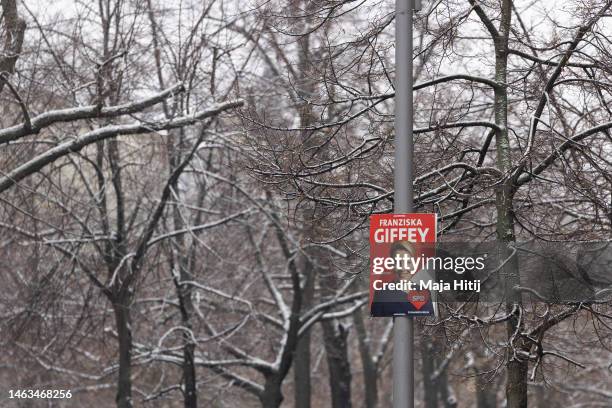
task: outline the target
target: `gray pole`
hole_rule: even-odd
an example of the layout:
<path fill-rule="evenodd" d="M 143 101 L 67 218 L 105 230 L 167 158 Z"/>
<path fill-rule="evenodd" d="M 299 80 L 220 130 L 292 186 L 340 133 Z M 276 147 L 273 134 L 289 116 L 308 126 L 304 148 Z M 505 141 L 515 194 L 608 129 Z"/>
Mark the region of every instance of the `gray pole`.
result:
<path fill-rule="evenodd" d="M 412 41 L 413 25 L 412 21 L 413 9 L 413 0 L 396 0 L 395 33 L 395 65 L 396 69 L 395 88 L 395 162 L 394 185 L 394 213 L 408 213 L 413 212 L 413 102 L 412 90 L 413 86 Z M 414 330 L 412 317 L 399 316 L 394 318 L 393 380 L 393 408 L 414 408 Z"/>

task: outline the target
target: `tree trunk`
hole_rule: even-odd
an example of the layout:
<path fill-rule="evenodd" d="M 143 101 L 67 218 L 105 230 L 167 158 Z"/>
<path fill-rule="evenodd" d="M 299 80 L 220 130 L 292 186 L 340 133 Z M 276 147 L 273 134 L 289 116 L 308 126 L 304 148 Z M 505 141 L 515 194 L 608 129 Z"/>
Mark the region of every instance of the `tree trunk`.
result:
<path fill-rule="evenodd" d="M 262 408 L 279 408 L 283 400 L 282 389 L 282 382 L 283 378 L 279 377 L 277 374 L 273 374 L 266 379 L 264 390 L 260 398 L 262 404 Z"/>
<path fill-rule="evenodd" d="M 191 334 L 187 332 L 183 332 L 183 360 L 182 364 L 184 391 L 184 408 L 197 408 L 197 390 L 196 373 L 194 361 L 195 345 Z M 191 286 L 180 284 L 178 289 L 179 295 L 179 302 L 181 310 L 181 316 L 182 324 L 187 330 L 192 330 L 191 319 L 193 307 L 191 296 Z M 187 280 L 187 276 L 182 276 L 185 272 L 181 273 L 181 281 Z"/>
<path fill-rule="evenodd" d="M 476 394 L 477 396 L 477 408 L 496 408 L 497 405 L 495 389 L 491 389 L 491 384 L 482 384 L 477 380 Z"/>
<path fill-rule="evenodd" d="M 178 282 L 174 276 L 180 309 L 182 326 L 188 330 L 192 330 L 191 318 L 193 315 L 192 286 L 183 283 L 194 279 L 192 272 L 193 260 L 195 256 L 195 247 L 188 248 L 183 235 L 179 235 L 174 238 L 176 248 L 173 252 L 173 258 L 176 258 L 176 264 L 178 268 Z M 182 335 L 183 345 L 182 380 L 183 386 L 184 408 L 197 408 L 197 379 L 194 361 L 195 347 L 193 336 L 185 330 Z M 181 129 L 170 133 L 167 143 L 167 150 L 170 175 L 179 166 L 182 159 L 181 151 L 184 147 L 185 132 Z M 174 206 L 172 210 L 172 219 L 175 230 L 180 230 L 186 227 L 178 207 Z M 181 195 L 179 187 L 178 179 L 171 185 L 177 200 Z M 202 205 L 205 191 L 201 191 L 198 197 L 198 204 Z M 195 221 L 196 226 L 201 223 L 201 213 L 197 214 Z"/>
<path fill-rule="evenodd" d="M 444 408 L 458 408 L 458 403 L 451 386 L 448 381 L 448 376 L 446 370 L 443 370 L 437 380 L 438 389 L 440 397 L 443 403 Z"/>
<path fill-rule="evenodd" d="M 133 408 L 131 392 L 132 385 L 131 380 L 131 358 L 132 338 L 129 300 L 123 296 L 117 301 L 113 305 L 118 335 L 119 357 L 119 365 L 116 402 L 118 408 Z"/>
<path fill-rule="evenodd" d="M 283 400 L 282 388 L 282 384 L 290 369 L 293 363 L 299 338 L 298 336 L 300 327 L 300 315 L 302 311 L 303 295 L 303 290 L 297 265 L 284 236 L 277 224 L 276 233 L 283 255 L 290 261 L 288 266 L 291 277 L 291 283 L 293 291 L 293 298 L 286 336 L 283 341 L 278 369 L 266 375 L 266 379 L 263 392 L 260 395 L 260 399 L 264 408 L 274 408 L 279 407 Z"/>
<path fill-rule="evenodd" d="M 527 384 L 528 366 L 526 361 L 521 361 L 514 359 L 508 362 L 507 367 L 508 374 L 506 388 L 507 408 L 527 408 Z M 509 332 L 512 326 L 516 325 L 516 323 L 508 325 Z"/>
<path fill-rule="evenodd" d="M 19 16 L 16 0 L 2 0 L 0 3 L 2 10 L 2 15 L 6 31 L 5 36 L 5 40 L 0 59 L 0 72 L 7 76 L 2 80 L 0 80 L 0 92 L 2 91 L 9 74 L 15 73 L 15 66 L 18 58 L 21 54 L 26 26 L 26 22 Z"/>
<path fill-rule="evenodd" d="M 443 407 L 448 408 L 457 408 L 457 402 L 452 389 L 449 384 L 446 369 L 441 370 L 435 379 L 431 379 L 435 372 L 441 367 L 442 361 L 441 354 L 444 348 L 439 336 L 438 332 L 432 332 L 430 335 L 423 336 L 421 346 L 423 383 L 424 389 L 424 400 L 425 408 L 438 408 L 441 402 Z"/>
<path fill-rule="evenodd" d="M 194 352 L 195 346 L 191 339 L 185 339 L 185 344 L 183 352 L 183 374 L 185 387 L 184 394 L 184 404 L 185 408 L 197 408 L 197 394 L 196 379 L 194 359 Z"/>
<path fill-rule="evenodd" d="M 310 351 L 311 337 L 311 331 L 309 328 L 298 340 L 294 365 L 294 404 L 295 408 L 311 408 L 311 355 Z M 311 263 L 305 258 L 303 272 L 305 276 L 303 302 L 306 309 L 311 305 L 314 296 L 315 282 L 315 272 Z"/>
<path fill-rule="evenodd" d="M 474 374 L 475 374 L 476 388 L 477 408 L 496 408 L 497 404 L 497 385 L 494 378 L 487 380 L 483 373 L 487 371 L 486 363 L 487 357 L 481 347 L 477 347 L 474 353 L 475 357 Z"/>
<path fill-rule="evenodd" d="M 310 369 L 311 357 L 310 350 L 311 336 L 310 329 L 300 337 L 296 350 L 296 355 L 294 365 L 294 388 L 295 408 L 311 408 L 311 386 Z"/>
<path fill-rule="evenodd" d="M 370 343 L 370 339 L 368 331 L 366 330 L 361 310 L 356 310 L 353 315 L 358 340 L 359 348 L 363 371 L 363 376 L 365 396 L 365 408 L 376 408 L 378 404 L 378 398 L 377 379 L 378 375 L 376 365 L 371 356 Z"/>
<path fill-rule="evenodd" d="M 183 360 L 182 364 L 184 393 L 184 408 L 197 408 L 197 381 L 194 357 L 196 345 L 191 333 L 192 327 L 191 319 L 194 313 L 194 308 L 192 298 L 192 286 L 183 283 L 194 279 L 191 270 L 192 265 L 189 261 L 189 258 L 183 253 L 178 253 L 179 262 L 178 263 L 180 269 L 179 276 L 180 281 L 176 283 L 180 309 L 181 313 L 181 320 L 182 324 L 189 332 L 183 331 Z M 183 223 L 175 207 L 174 218 L 174 222 L 177 229 L 183 228 Z M 180 237 L 176 242 L 180 251 L 186 248 L 184 240 Z"/>
<path fill-rule="evenodd" d="M 351 377 L 350 364 L 348 358 L 348 349 L 347 344 L 348 330 L 340 323 L 334 320 L 326 320 L 322 322 L 329 373 L 329 379 L 332 402 L 331 406 L 334 408 L 351 408 Z"/>
<path fill-rule="evenodd" d="M 311 330 L 310 329 L 298 339 L 294 364 L 294 395 L 296 408 L 310 408 L 312 391 L 311 384 L 311 356 L 310 352 Z M 311 63 L 310 52 L 310 35 L 306 34 L 299 37 L 297 41 L 298 49 L 297 92 L 300 97 L 307 98 L 315 89 L 313 81 L 309 80 L 309 67 Z M 314 295 L 315 278 L 316 272 L 313 265 L 304 256 L 302 272 L 305 278 L 303 293 L 303 307 L 306 309 L 311 306 Z M 317 204 L 311 203 L 306 206 L 303 216 L 304 222 L 304 236 L 308 239 L 318 240 L 316 232 L 317 222 L 314 217 Z M 307 128 L 314 122 L 313 111 L 311 104 L 304 104 L 299 108 L 300 127 Z M 312 134 L 306 131 L 301 131 L 304 152 L 316 144 L 316 137 L 311 138 Z M 299 15 L 308 7 L 302 0 L 289 2 L 294 12 Z M 301 18 L 296 21 L 299 31 L 307 31 L 306 26 L 310 23 L 310 18 Z"/>
<path fill-rule="evenodd" d="M 498 85 L 495 89 L 494 101 L 495 123 L 499 126 L 500 130 L 496 132 L 497 167 L 504 174 L 509 174 L 512 170 L 512 166 L 508 133 L 508 90 L 507 85 L 508 41 L 510 30 L 512 11 L 512 0 L 502 1 L 501 19 L 498 35 L 494 38 L 496 59 L 495 66 L 495 80 Z M 515 241 L 513 210 L 513 197 L 515 190 L 514 177 L 507 177 L 496 190 L 496 199 L 497 221 L 496 226 L 497 238 L 502 248 L 502 261 L 512 253 L 507 246 Z M 507 377 L 506 390 L 507 408 L 527 408 L 527 362 L 510 357 L 507 366 Z M 520 307 L 520 294 L 515 293 L 512 288 L 520 283 L 518 273 L 515 262 L 507 262 L 500 273 L 507 277 L 506 284 L 510 291 L 506 308 L 508 312 L 514 311 L 513 316 L 507 323 L 507 331 L 508 339 L 513 338 L 515 333 L 520 330 L 520 320 L 517 312 Z M 520 343 L 508 346 L 521 348 Z"/>
<path fill-rule="evenodd" d="M 424 404 L 425 408 L 438 408 L 438 390 L 437 381 L 431 380 L 435 370 L 435 359 L 434 346 L 431 342 L 431 338 L 427 337 L 423 337 L 422 342 L 421 354 L 422 358 L 422 369 L 424 393 Z"/>

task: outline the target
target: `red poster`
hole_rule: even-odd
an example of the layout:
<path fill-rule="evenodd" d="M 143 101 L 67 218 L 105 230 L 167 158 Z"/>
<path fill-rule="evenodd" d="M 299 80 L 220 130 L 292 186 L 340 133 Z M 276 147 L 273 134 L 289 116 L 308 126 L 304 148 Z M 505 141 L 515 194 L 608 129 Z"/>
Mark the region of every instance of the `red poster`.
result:
<path fill-rule="evenodd" d="M 383 317 L 400 315 L 427 316 L 434 314 L 435 301 L 431 291 L 427 289 L 435 279 L 434 271 L 427 268 L 427 258 L 435 255 L 435 246 L 437 227 L 436 214 L 414 213 L 412 214 L 388 214 L 374 215 L 370 217 L 370 311 L 372 316 Z"/>

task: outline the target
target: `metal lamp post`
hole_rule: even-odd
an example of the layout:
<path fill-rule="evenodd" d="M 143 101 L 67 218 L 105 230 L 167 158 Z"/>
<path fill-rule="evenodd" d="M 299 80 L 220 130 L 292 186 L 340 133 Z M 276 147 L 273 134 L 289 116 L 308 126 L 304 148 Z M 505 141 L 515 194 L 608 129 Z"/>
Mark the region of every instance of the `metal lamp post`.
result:
<path fill-rule="evenodd" d="M 413 33 L 412 11 L 420 9 L 420 0 L 396 0 L 395 31 L 395 65 L 396 69 L 395 90 L 395 162 L 394 185 L 394 212 L 400 214 L 414 212 L 413 193 L 413 65 L 412 61 Z M 393 383 L 393 408 L 414 408 L 414 329 L 413 318 L 408 316 L 396 316 L 394 320 Z"/>

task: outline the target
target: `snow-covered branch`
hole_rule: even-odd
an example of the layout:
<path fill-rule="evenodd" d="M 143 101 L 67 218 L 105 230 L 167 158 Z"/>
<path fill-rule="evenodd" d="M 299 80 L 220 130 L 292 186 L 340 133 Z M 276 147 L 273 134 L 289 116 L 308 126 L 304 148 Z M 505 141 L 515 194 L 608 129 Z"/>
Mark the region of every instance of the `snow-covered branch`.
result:
<path fill-rule="evenodd" d="M 79 151 L 88 145 L 106 139 L 117 136 L 125 135 L 148 134 L 195 124 L 207 118 L 214 117 L 225 111 L 239 107 L 245 103 L 241 100 L 235 100 L 220 104 L 209 109 L 196 112 L 191 115 L 179 117 L 171 120 L 148 123 L 136 123 L 121 125 L 112 125 L 103 127 L 87 133 L 71 141 L 63 143 L 41 154 L 13 170 L 0 179 L 0 193 L 10 188 L 28 176 L 40 170 L 47 165 L 64 156 Z"/>
<path fill-rule="evenodd" d="M 49 111 L 36 116 L 25 123 L 0 130 L 0 144 L 7 143 L 28 135 L 36 134 L 47 127 L 57 123 L 63 123 L 78 120 L 98 118 L 111 118 L 140 112 L 147 108 L 157 104 L 168 98 L 186 90 L 181 82 L 151 96 L 131 103 L 107 107 L 101 107 L 97 105 L 93 105 Z"/>

